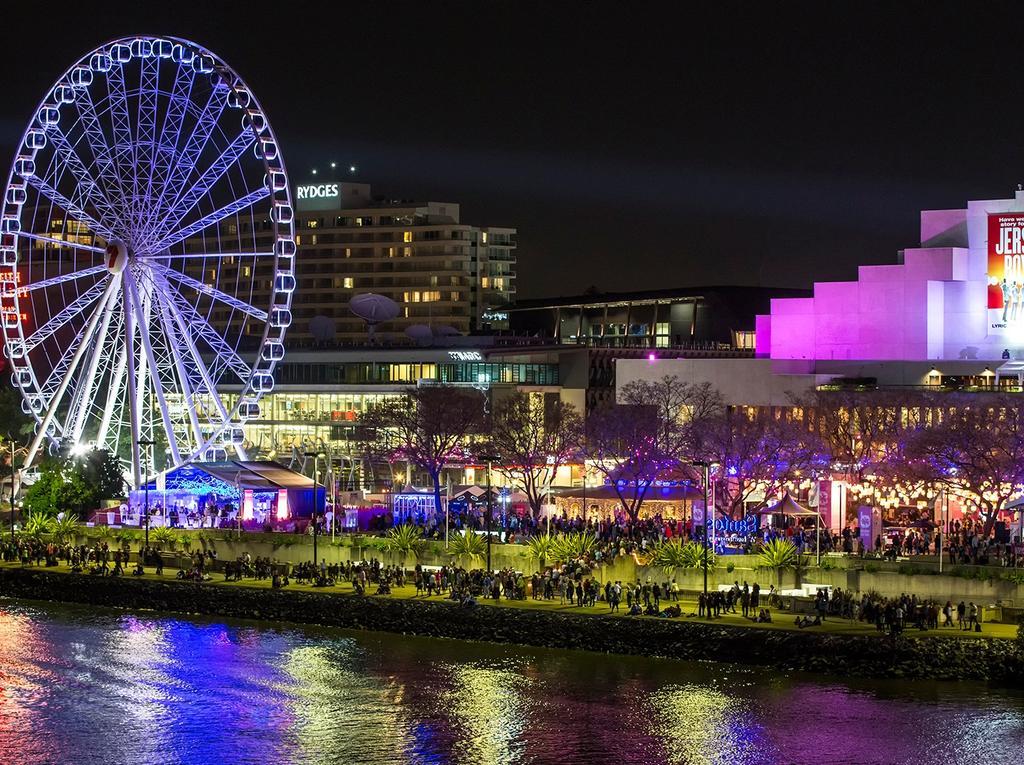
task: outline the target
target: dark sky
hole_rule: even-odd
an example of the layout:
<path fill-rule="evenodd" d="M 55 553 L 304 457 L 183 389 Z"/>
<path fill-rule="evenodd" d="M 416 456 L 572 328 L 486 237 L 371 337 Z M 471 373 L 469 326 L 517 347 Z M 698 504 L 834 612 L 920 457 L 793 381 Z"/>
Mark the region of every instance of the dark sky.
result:
<path fill-rule="evenodd" d="M 0 144 L 6 160 L 41 95 L 71 61 L 110 37 L 141 32 L 188 37 L 217 51 L 246 79 L 263 104 L 281 142 L 293 181 L 307 181 L 311 167 L 358 164 L 358 177 L 387 195 L 461 202 L 464 222 L 519 227 L 519 297 L 576 293 L 593 284 L 608 291 L 720 283 L 807 286 L 814 280 L 853 278 L 857 264 L 893 262 L 896 249 L 917 243 L 919 209 L 962 206 L 968 198 L 1005 197 L 1024 177 L 1024 96 L 1020 71 L 1024 11 L 996 3 L 870 5 L 866 3 L 639 3 L 336 2 L 222 3 L 209 1 L 156 9 L 143 1 L 121 7 L 90 2 L 57 19 L 41 18 L 38 4 L 18 3 L 4 11 L 4 103 L 0 117 Z"/>

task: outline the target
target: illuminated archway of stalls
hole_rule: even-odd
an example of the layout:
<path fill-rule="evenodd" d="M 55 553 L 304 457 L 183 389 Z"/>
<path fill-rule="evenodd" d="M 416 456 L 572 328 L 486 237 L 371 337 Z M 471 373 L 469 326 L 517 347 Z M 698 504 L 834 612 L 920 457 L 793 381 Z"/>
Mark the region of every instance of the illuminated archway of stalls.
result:
<path fill-rule="evenodd" d="M 957 487 L 955 482 L 942 483 L 926 481 L 895 480 L 887 476 L 866 474 L 860 483 L 851 483 L 847 488 L 854 502 L 850 504 L 848 514 L 855 513 L 857 504 L 878 507 L 886 520 L 892 520 L 898 511 L 915 508 L 921 511 L 930 511 L 937 518 L 942 509 L 939 504 L 944 501 L 949 502 L 949 519 L 979 515 L 984 511 L 978 501 L 978 494 Z M 1024 494 L 1024 485 L 1005 484 L 986 490 L 982 488 L 981 498 L 989 502 L 996 503 L 1010 494 Z M 1003 512 L 1010 513 L 1015 511 L 1006 508 Z"/>

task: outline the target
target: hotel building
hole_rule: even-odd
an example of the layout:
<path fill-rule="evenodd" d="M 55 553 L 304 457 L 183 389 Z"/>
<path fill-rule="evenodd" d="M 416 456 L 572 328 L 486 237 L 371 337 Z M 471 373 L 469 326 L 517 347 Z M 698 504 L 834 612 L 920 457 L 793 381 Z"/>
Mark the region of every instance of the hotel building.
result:
<path fill-rule="evenodd" d="M 376 333 L 394 343 L 408 340 L 403 331 L 416 324 L 461 333 L 508 328 L 504 313 L 516 293 L 516 228 L 482 227 L 461 223 L 459 204 L 447 202 L 414 202 L 372 196 L 368 183 L 327 182 L 301 185 L 296 188 L 297 228 L 297 298 L 293 306 L 294 321 L 286 339 L 293 347 L 324 339 L 342 344 L 362 344 L 367 338 L 366 322 L 349 312 L 349 299 L 356 294 L 373 293 L 389 297 L 399 305 L 399 317 L 381 324 Z M 322 316 L 326 336 L 310 331 L 310 321 Z"/>

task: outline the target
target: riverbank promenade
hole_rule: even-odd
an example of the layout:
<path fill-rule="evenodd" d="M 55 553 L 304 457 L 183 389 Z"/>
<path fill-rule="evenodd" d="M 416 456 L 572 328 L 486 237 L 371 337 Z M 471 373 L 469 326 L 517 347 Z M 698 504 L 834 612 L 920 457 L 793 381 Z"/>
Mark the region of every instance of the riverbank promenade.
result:
<path fill-rule="evenodd" d="M 774 631 L 816 633 L 843 636 L 890 638 L 869 622 L 829 616 L 819 625 L 800 627 L 795 624 L 799 615 L 767 605 L 773 620 L 769 623 L 758 622 L 739 613 L 726 612 L 712 619 L 698 617 L 698 601 L 689 592 L 676 599 L 662 599 L 660 607 L 679 606 L 681 616 L 671 618 L 659 616 L 628 615 L 624 609 L 612 614 L 608 603 L 599 600 L 595 605 L 582 606 L 561 602 L 559 598 L 543 599 L 474 598 L 474 607 L 516 609 L 539 613 L 600 617 L 628 620 L 651 620 L 665 622 L 701 623 L 718 626 Z M 376 585 L 368 586 L 364 595 L 356 595 L 354 584 L 342 579 L 332 586 L 320 586 L 292 581 L 277 592 L 312 593 L 339 597 L 441 603 L 451 600 L 446 592 L 429 596 L 418 592 L 412 584 L 391 585 L 389 595 L 375 594 Z M 907 627 L 901 635 L 910 639 L 927 636 L 953 639 L 978 638 L 1011 639 L 1018 637 L 1018 625 L 993 622 L 983 623 L 981 633 L 952 627 L 924 630 Z M 272 590 L 271 579 L 242 578 L 226 581 L 222 572 L 216 572 L 199 586 L 229 590 Z M 23 565 L 17 562 L 0 563 L 0 569 L 23 569 L 64 575 L 81 580 L 81 587 L 88 587 L 97 580 L 108 580 L 112 577 L 72 572 L 64 563 L 54 566 Z M 121 578 L 128 580 L 156 581 L 171 584 L 192 585 L 196 583 L 179 577 L 179 569 L 167 567 L 158 576 L 150 566 L 143 575 L 124 574 Z"/>

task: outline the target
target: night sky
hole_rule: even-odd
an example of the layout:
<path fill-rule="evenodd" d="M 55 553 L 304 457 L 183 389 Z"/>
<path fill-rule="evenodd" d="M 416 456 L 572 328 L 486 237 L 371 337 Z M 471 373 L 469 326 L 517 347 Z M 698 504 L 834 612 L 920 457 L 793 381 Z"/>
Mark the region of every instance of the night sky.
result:
<path fill-rule="evenodd" d="M 39 98 L 72 60 L 109 38 L 138 32 L 188 37 L 215 50 L 245 78 L 264 105 L 282 144 L 293 182 L 307 181 L 312 167 L 359 165 L 356 178 L 391 196 L 461 202 L 464 223 L 518 226 L 520 298 L 577 293 L 592 285 L 607 291 L 716 284 L 807 286 L 814 280 L 854 278 L 856 264 L 893 262 L 897 249 L 917 243 L 919 209 L 962 206 L 968 198 L 1006 197 L 1024 178 L 1024 99 L 1019 66 L 1024 13 L 1010 5 L 990 3 L 885 5 L 825 3 L 708 4 L 708 9 L 684 3 L 306 3 L 293 1 L 264 6 L 254 3 L 80 4 L 76 13 L 49 19 L 37 3 L 18 3 L 4 10 L 3 78 L 6 96 L 0 117 L 0 143 L 4 167 Z"/>

